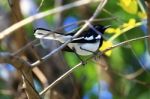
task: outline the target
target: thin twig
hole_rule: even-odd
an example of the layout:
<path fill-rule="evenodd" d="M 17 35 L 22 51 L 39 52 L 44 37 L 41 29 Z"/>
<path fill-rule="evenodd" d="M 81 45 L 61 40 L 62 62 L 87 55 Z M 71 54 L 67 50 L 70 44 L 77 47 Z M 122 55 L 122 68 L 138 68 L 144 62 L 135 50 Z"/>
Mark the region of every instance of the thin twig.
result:
<path fill-rule="evenodd" d="M 125 44 L 129 44 L 127 43 L 131 42 L 143 39 L 148 38 L 150 38 L 150 35 L 146 36 L 139 37 L 125 41 L 117 44 L 113 46 L 108 48 L 101 53 L 104 53 L 111 49 L 121 46 Z"/>
<path fill-rule="evenodd" d="M 44 0 L 42 0 L 38 8 L 37 9 L 37 13 L 39 11 L 42 6 L 44 2 Z"/>
<path fill-rule="evenodd" d="M 134 50 L 131 45 L 132 44 L 128 44 L 132 47 L 129 47 L 135 57 L 141 66 L 146 70 L 144 65 L 138 58 Z M 111 16 L 111 17 L 115 17 L 114 14 L 105 9 L 102 10 Z M 123 23 L 124 23 L 123 18 L 122 20 L 119 16 L 118 18 L 117 16 L 116 21 Z M 124 33 L 123 37 L 124 35 L 125 39 L 128 39 L 126 35 Z M 138 0 L 139 6 L 142 7 L 141 4 L 140 6 L 140 1 Z M 125 30 L 124 32 L 126 32 Z M 144 8 L 142 8 L 142 9 L 143 9 Z M 128 28 L 128 30 L 129 30 L 129 29 Z M 144 72 L 144 71 L 143 70 L 143 72 Z"/>
<path fill-rule="evenodd" d="M 57 52 L 61 50 L 65 47 L 66 47 L 68 43 L 69 43 L 80 34 L 82 33 L 82 32 L 89 24 L 98 14 L 102 9 L 106 3 L 108 1 L 106 0 L 102 0 L 104 1 L 100 1 L 100 3 L 97 8 L 93 15 L 88 21 L 89 22 L 87 22 L 83 25 L 81 29 L 80 28 L 72 38 L 68 40 L 63 44 L 59 47 L 48 54 L 42 58 L 40 58 L 44 61 L 45 61 L 50 57 Z M 41 63 L 40 60 L 38 60 L 32 64 L 32 67 L 34 67 L 40 64 Z"/>
<path fill-rule="evenodd" d="M 37 48 L 36 50 L 34 45 L 32 45 L 31 50 L 33 52 L 33 56 L 34 54 L 35 56 L 38 60 L 42 61 L 42 60 L 37 52 Z"/>
<path fill-rule="evenodd" d="M 82 65 L 84 64 L 81 62 L 79 63 L 72 68 L 57 79 L 51 84 L 42 91 L 41 90 L 40 95 L 42 95 L 47 91 L 53 87 L 58 83 L 69 75 L 76 69 Z M 132 39 L 119 43 L 113 46 L 106 49 L 100 53 L 99 51 L 99 54 L 100 56 L 104 54 L 104 53 L 117 47 L 119 47 L 134 41 L 145 39 L 146 39 L 150 38 L 150 35 L 146 36 L 145 36 Z M 96 56 L 94 55 L 92 56 L 86 60 L 86 62 L 92 58 Z"/>
<path fill-rule="evenodd" d="M 53 87 L 63 79 L 69 75 L 77 68 L 82 65 L 82 62 L 81 62 L 66 72 L 52 83 L 42 91 L 38 94 L 41 95 L 42 95 L 47 91 Z"/>
<path fill-rule="evenodd" d="M 23 26 L 28 24 L 38 19 L 40 19 L 46 16 L 56 13 L 64 11 L 70 9 L 74 7 L 76 7 L 87 4 L 92 2 L 96 2 L 99 0 L 80 0 L 75 2 L 62 6 L 49 10 L 45 11 L 29 17 L 11 26 L 0 33 L 0 40 L 11 34 L 12 32 L 21 27 L 23 27 Z"/>
<path fill-rule="evenodd" d="M 33 45 L 38 39 L 36 39 L 32 41 L 27 44 L 12 54 L 14 55 L 14 56 L 26 50 L 27 50 L 27 48 Z"/>
<path fill-rule="evenodd" d="M 85 23 L 82 28 L 78 31 L 77 32 L 72 38 L 72 39 L 71 39 L 70 39 L 63 44 L 61 46 L 54 50 L 49 54 L 42 58 L 45 58 L 42 60 L 47 60 L 47 58 L 48 58 L 52 55 L 66 46 L 68 46 L 66 45 L 72 41 L 73 37 L 74 38 L 78 36 L 78 35 L 82 33 L 82 32 L 89 24 L 98 14 L 102 9 L 106 3 L 108 1 L 106 0 L 105 0 L 101 2 L 100 3 L 97 8 L 93 15 L 88 21 L 88 22 Z M 75 69 L 83 64 L 81 61 L 80 63 L 75 66 L 64 74 L 57 79 L 51 84 L 42 91 L 41 90 L 40 95 L 44 94 L 45 92 L 49 90 L 49 89 L 55 85 L 61 80 L 65 77 L 69 75 L 71 72 L 72 74 L 73 69 L 74 71 Z M 34 66 L 35 66 L 39 64 L 40 63 L 39 59 L 38 61 L 31 65 Z"/>
<path fill-rule="evenodd" d="M 56 27 L 60 27 L 60 26 L 62 22 L 63 16 L 62 17 L 62 12 L 58 12 L 60 13 L 56 13 L 54 16 L 54 19 L 56 23 L 55 24 Z M 55 0 L 55 2 L 54 6 L 57 7 L 62 6 L 64 1 L 62 0 Z"/>
<path fill-rule="evenodd" d="M 31 67 L 29 62 L 17 56 L 15 56 L 8 52 L 0 52 L 0 63 L 8 63 L 13 65 L 11 66 L 13 66 L 21 73 L 23 78 L 24 78 L 24 81 L 23 82 L 25 86 L 24 87 L 27 94 L 30 99 L 40 99 L 40 97 L 38 93 L 35 89 L 33 83 L 32 72 Z"/>
<path fill-rule="evenodd" d="M 78 32 L 77 30 L 77 33 L 72 37 L 74 38 L 78 36 L 78 34 L 79 36 L 81 32 L 85 29 L 86 29 L 86 28 L 89 24 L 89 22 L 90 24 L 95 17 L 96 19 L 96 15 L 97 16 L 100 11 L 101 13 L 102 8 L 104 7 L 107 2 L 107 0 L 102 0 L 98 6 L 92 17 L 88 20 L 86 22 Z"/>
<path fill-rule="evenodd" d="M 110 71 L 112 72 L 116 75 L 123 78 L 134 82 L 141 85 L 148 87 L 150 87 L 150 83 L 145 82 L 137 79 L 135 78 L 137 77 L 143 73 L 144 71 L 142 68 L 137 71 L 133 73 L 126 75 L 118 73 L 114 72 L 116 71 Z"/>
<path fill-rule="evenodd" d="M 37 43 L 38 39 L 36 39 L 32 41 L 27 44 L 26 45 L 15 52 L 12 54 L 16 55 L 26 50 L 28 49 L 26 48 L 33 46 L 35 43 L 36 41 Z M 88 20 L 83 20 L 76 22 L 68 24 L 68 25 L 63 26 L 59 27 L 56 29 L 57 31 L 67 27 L 71 26 L 75 24 L 81 24 L 87 21 Z M 93 19 L 92 23 L 93 22 L 104 21 L 107 21 L 112 20 L 117 18 L 115 17 L 110 17 L 106 18 L 98 19 Z M 54 32 L 55 32 L 55 31 L 54 30 Z"/>
<path fill-rule="evenodd" d="M 68 24 L 57 28 L 56 31 L 58 31 L 70 26 L 77 24 L 79 25 L 84 23 L 89 20 L 87 19 L 85 20 L 81 20 L 76 22 L 70 23 Z M 91 21 L 91 23 L 96 22 L 104 21 L 108 21 L 118 18 L 116 17 L 108 17 L 108 18 L 94 19 Z"/>

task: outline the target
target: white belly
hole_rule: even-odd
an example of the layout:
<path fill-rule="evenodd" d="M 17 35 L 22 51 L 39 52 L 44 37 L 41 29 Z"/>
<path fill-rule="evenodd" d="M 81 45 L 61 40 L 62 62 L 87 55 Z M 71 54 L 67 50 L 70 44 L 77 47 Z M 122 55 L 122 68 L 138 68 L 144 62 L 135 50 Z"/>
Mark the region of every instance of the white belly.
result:
<path fill-rule="evenodd" d="M 83 43 L 79 44 L 75 43 L 70 43 L 67 45 L 71 48 L 75 48 L 76 53 L 80 55 L 85 56 L 93 54 L 92 52 L 96 52 L 98 50 L 100 42 L 99 41 L 95 43 L 90 44 L 92 43 Z M 87 50 L 82 50 L 85 49 Z M 82 48 L 84 49 L 81 49 Z M 90 53 L 90 51 L 91 51 L 91 52 Z"/>

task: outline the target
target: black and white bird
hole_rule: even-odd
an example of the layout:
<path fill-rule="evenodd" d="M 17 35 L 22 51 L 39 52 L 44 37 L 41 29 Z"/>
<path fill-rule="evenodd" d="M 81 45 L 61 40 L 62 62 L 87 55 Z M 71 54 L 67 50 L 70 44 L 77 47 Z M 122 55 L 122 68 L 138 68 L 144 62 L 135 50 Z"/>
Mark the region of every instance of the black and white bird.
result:
<path fill-rule="evenodd" d="M 90 28 L 84 31 L 77 37 L 72 40 L 72 42 L 70 42 L 67 46 L 69 49 L 73 51 L 77 54 L 83 56 L 90 55 L 97 51 L 102 45 L 103 41 L 103 39 L 102 35 L 109 26 L 93 25 L 93 28 Z M 45 29 L 41 28 L 38 28 L 36 29 L 34 34 L 36 38 L 43 39 L 52 40 L 56 40 L 60 42 L 60 43 L 64 43 L 68 40 L 72 38 L 71 37 L 78 31 L 76 31 L 66 34 L 64 34 L 60 33 Z"/>

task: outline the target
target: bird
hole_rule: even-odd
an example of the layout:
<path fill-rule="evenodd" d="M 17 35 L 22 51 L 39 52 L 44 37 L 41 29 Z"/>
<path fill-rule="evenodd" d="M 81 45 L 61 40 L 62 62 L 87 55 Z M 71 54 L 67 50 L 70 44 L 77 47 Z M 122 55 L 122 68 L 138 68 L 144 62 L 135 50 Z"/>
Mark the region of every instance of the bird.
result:
<path fill-rule="evenodd" d="M 75 38 L 73 38 L 71 42 L 65 47 L 67 48 L 64 48 L 65 51 L 74 52 L 78 55 L 82 56 L 86 56 L 91 55 L 98 51 L 98 49 L 102 46 L 103 42 L 103 35 L 106 29 L 110 27 L 110 26 L 94 25 L 92 25 L 93 28 L 90 27 L 86 30 L 85 30 L 81 33 Z M 65 42 L 73 37 L 77 31 L 77 30 L 70 33 L 64 34 L 65 33 L 61 33 L 54 31 L 42 28 L 36 28 L 34 32 L 34 36 L 39 39 L 55 40 L 60 42 L 61 43 L 65 43 Z"/>

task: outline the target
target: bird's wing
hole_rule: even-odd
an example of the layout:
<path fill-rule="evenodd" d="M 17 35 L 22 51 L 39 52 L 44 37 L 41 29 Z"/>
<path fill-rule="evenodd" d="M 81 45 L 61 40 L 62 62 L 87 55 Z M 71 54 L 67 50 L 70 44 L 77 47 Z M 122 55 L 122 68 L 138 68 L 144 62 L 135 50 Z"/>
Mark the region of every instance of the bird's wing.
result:
<path fill-rule="evenodd" d="M 71 43 L 94 43 L 98 40 L 94 39 L 91 39 L 83 37 L 77 37 L 79 38 L 74 38 Z"/>
<path fill-rule="evenodd" d="M 49 30 L 41 28 L 37 28 L 39 29 L 36 29 L 34 34 L 36 38 L 49 39 L 53 40 L 57 40 L 63 43 L 72 37 L 78 30 L 76 30 L 70 33 L 66 34 L 61 33 L 54 31 Z M 79 37 L 74 38 L 72 42 L 73 43 L 92 43 L 96 42 L 95 37 L 94 38 L 93 34 L 86 30 L 87 31 L 83 31 L 80 35 L 77 36 Z"/>

